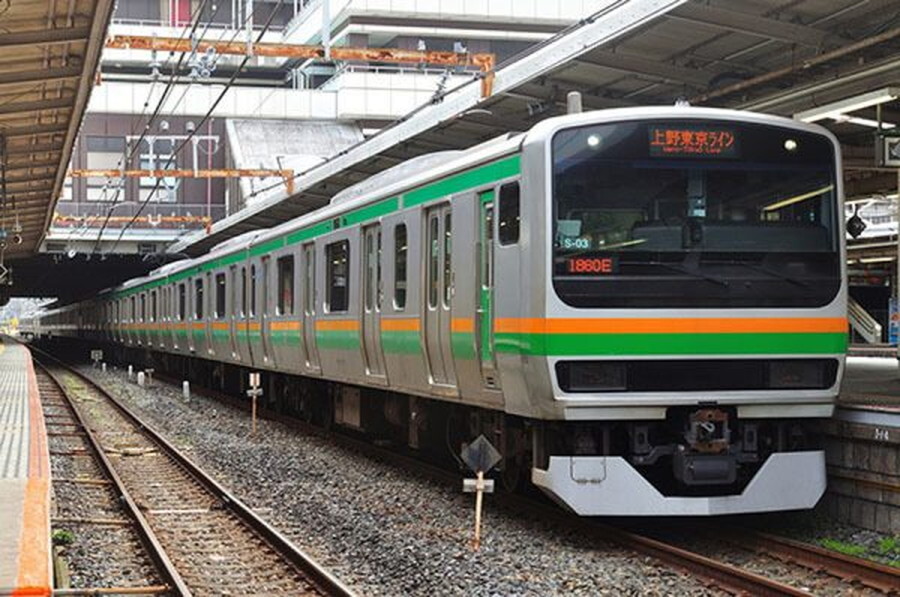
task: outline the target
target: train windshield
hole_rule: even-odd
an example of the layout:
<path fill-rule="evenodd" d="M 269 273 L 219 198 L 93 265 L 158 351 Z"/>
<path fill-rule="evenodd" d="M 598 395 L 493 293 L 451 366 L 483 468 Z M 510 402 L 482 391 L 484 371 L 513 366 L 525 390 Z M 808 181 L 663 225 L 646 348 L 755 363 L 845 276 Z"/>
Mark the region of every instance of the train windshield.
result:
<path fill-rule="evenodd" d="M 645 121 L 594 125 L 557 132 L 552 142 L 554 288 L 564 301 L 576 307 L 702 307 L 823 306 L 832 300 L 840 287 L 838 220 L 834 149 L 825 136 L 790 129 L 738 122 L 701 120 L 659 122 Z"/>

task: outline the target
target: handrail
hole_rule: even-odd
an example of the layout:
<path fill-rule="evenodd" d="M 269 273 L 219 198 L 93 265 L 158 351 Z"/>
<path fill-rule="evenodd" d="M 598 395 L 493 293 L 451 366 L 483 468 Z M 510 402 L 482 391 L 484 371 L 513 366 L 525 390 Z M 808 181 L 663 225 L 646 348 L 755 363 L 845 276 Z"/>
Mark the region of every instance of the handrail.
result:
<path fill-rule="evenodd" d="M 853 298 L 848 298 L 848 318 L 851 326 L 866 342 L 872 344 L 882 342 L 882 325 L 874 318 Z"/>

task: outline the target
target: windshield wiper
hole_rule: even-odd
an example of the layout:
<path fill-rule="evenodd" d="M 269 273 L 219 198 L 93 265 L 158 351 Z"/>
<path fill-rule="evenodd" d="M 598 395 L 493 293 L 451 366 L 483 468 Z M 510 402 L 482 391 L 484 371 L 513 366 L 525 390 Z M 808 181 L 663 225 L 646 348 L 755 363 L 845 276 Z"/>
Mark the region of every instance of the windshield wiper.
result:
<path fill-rule="evenodd" d="M 769 275 L 780 279 L 792 284 L 806 288 L 809 287 L 810 284 L 798 278 L 795 278 L 763 266 L 742 261 L 738 261 L 737 264 Z"/>

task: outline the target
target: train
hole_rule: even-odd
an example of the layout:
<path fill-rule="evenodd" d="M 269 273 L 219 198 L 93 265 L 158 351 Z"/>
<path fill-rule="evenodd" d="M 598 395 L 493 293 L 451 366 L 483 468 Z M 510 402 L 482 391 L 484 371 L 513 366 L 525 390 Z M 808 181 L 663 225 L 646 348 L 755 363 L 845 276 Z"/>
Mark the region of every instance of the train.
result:
<path fill-rule="evenodd" d="M 326 206 L 269 229 L 254 230 L 219 244 L 204 256 L 177 261 L 79 302 L 44 311 L 22 323 L 22 331 L 44 341 L 105 347 L 129 362 L 140 362 L 243 395 L 249 371 L 261 371 L 266 405 L 327 425 L 345 427 L 414 450 L 442 450 L 452 454 L 483 434 L 503 457 L 493 474 L 510 489 L 531 483 L 564 507 L 584 516 L 704 516 L 805 509 L 814 507 L 826 488 L 825 457 L 815 425 L 832 414 L 844 367 L 847 344 L 847 282 L 840 148 L 834 136 L 820 126 L 758 113 L 683 105 L 590 111 L 547 118 L 522 133 L 508 133 L 465 150 L 437 152 L 405 161 L 336 194 Z"/>

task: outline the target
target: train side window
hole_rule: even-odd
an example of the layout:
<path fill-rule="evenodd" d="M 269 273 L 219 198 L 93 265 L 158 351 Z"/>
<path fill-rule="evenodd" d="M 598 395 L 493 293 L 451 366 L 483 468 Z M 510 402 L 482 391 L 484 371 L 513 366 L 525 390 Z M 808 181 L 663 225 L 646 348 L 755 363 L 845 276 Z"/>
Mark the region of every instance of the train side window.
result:
<path fill-rule="evenodd" d="M 150 313 L 151 321 L 155 322 L 158 318 L 157 303 L 157 290 L 153 290 L 151 293 L 151 306 Z"/>
<path fill-rule="evenodd" d="M 294 255 L 280 257 L 277 261 L 278 292 L 277 315 L 292 315 L 294 312 Z"/>
<path fill-rule="evenodd" d="M 246 314 L 247 304 L 247 274 L 246 267 L 241 267 L 241 286 L 240 309 L 239 315 L 243 318 Z"/>
<path fill-rule="evenodd" d="M 226 312 L 226 277 L 225 273 L 218 273 L 215 277 L 215 315 L 216 319 L 224 319 Z"/>
<path fill-rule="evenodd" d="M 196 320 L 200 320 L 203 319 L 204 313 L 204 286 L 202 277 L 198 277 L 195 281 L 195 304 L 194 315 Z"/>
<path fill-rule="evenodd" d="M 178 319 L 181 321 L 185 321 L 187 312 L 186 310 L 187 304 L 187 289 L 185 283 L 181 283 L 179 286 L 178 305 Z"/>
<path fill-rule="evenodd" d="M 134 322 L 136 319 L 136 299 L 133 295 L 130 299 L 130 314 L 129 321 Z"/>
<path fill-rule="evenodd" d="M 499 221 L 498 238 L 501 245 L 508 245 L 515 244 L 519 241 L 520 223 L 520 189 L 518 181 L 502 185 L 500 188 L 499 197 Z"/>
<path fill-rule="evenodd" d="M 256 315 L 257 288 L 256 279 L 256 266 L 251 264 L 250 271 L 250 304 L 249 313 L 251 317 Z"/>
<path fill-rule="evenodd" d="M 406 224 L 399 224 L 395 226 L 394 235 L 394 271 L 395 275 L 394 282 L 394 306 L 396 310 L 404 310 L 407 302 L 407 267 L 408 253 L 407 230 Z"/>
<path fill-rule="evenodd" d="M 326 311 L 331 312 L 348 311 L 349 301 L 349 262 L 350 258 L 349 241 L 344 240 L 326 245 Z"/>
<path fill-rule="evenodd" d="M 315 307 L 315 248 L 313 244 L 309 244 L 304 247 L 305 276 L 304 287 L 305 291 L 304 300 L 304 312 L 308 315 L 314 315 L 316 310 Z"/>
<path fill-rule="evenodd" d="M 143 322 L 147 320 L 146 297 L 146 293 L 142 293 L 140 296 L 140 321 Z"/>
<path fill-rule="evenodd" d="M 232 265 L 229 270 L 230 282 L 229 280 L 231 290 L 230 294 L 231 302 L 231 315 L 233 316 L 238 314 L 238 300 L 237 267 Z"/>
<path fill-rule="evenodd" d="M 262 302 L 261 306 L 261 310 L 264 315 L 269 314 L 271 306 L 268 293 L 270 278 L 270 258 L 267 256 L 263 256 L 261 262 L 261 277 L 259 285 L 261 290 L 261 298 Z"/>

